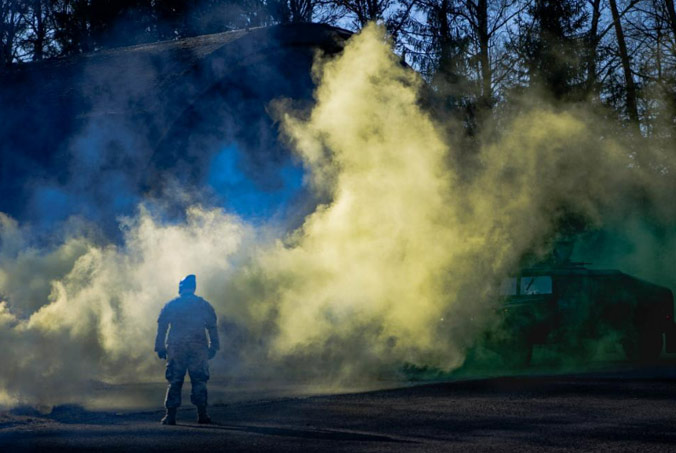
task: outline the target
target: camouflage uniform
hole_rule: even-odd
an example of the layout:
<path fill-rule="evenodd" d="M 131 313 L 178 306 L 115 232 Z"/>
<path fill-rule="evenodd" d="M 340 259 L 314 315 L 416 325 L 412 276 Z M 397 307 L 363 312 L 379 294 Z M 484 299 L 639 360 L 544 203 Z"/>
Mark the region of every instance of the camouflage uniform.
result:
<path fill-rule="evenodd" d="M 169 384 L 165 400 L 167 410 L 173 409 L 173 413 L 181 404 L 181 392 L 186 370 L 190 376 L 192 388 L 191 401 L 206 418 L 207 394 L 206 384 L 209 378 L 208 359 L 212 357 L 219 348 L 219 340 L 217 328 L 217 318 L 213 308 L 207 301 L 194 294 L 194 278 L 190 282 L 189 277 L 182 281 L 179 291 L 180 296 L 167 303 L 162 310 L 158 319 L 158 328 L 155 346 L 155 350 L 160 357 L 166 356 L 167 361 L 165 374 Z"/>

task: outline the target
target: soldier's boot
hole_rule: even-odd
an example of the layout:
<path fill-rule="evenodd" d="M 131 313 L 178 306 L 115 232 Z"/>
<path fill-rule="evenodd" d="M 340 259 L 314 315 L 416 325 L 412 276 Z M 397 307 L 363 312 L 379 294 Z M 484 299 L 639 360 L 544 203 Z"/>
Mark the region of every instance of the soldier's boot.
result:
<path fill-rule="evenodd" d="M 198 416 L 197 423 L 200 424 L 210 424 L 212 421 L 210 417 L 208 416 L 206 406 L 197 406 Z"/>
<path fill-rule="evenodd" d="M 166 425 L 176 425 L 176 418 L 177 408 L 168 408 L 167 407 L 165 416 L 161 419 L 161 424 Z"/>

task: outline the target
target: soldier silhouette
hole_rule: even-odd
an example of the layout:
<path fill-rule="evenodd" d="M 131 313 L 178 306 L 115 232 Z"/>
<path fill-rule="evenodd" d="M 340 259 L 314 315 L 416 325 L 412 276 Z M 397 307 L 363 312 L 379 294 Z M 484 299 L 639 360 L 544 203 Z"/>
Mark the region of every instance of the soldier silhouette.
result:
<path fill-rule="evenodd" d="M 177 409 L 181 404 L 181 393 L 186 371 L 188 372 L 191 382 L 191 401 L 198 409 L 198 423 L 205 424 L 212 423 L 207 413 L 207 382 L 209 378 L 208 360 L 214 357 L 219 348 L 219 338 L 217 328 L 217 318 L 214 310 L 210 303 L 195 294 L 196 286 L 196 276 L 191 274 L 179 282 L 179 296 L 166 304 L 159 315 L 157 334 L 155 342 L 155 350 L 159 358 L 167 360 L 165 377 L 169 382 L 165 400 L 166 414 L 160 423 L 167 425 L 175 425 Z"/>

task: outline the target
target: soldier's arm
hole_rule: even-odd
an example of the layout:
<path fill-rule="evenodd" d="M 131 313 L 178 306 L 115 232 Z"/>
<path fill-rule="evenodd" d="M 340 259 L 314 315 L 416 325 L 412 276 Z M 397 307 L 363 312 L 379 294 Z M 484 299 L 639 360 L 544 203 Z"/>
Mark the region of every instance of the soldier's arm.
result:
<path fill-rule="evenodd" d="M 210 348 L 215 351 L 220 350 L 220 344 L 218 331 L 217 326 L 217 317 L 213 308 L 209 304 L 209 312 L 207 317 L 206 328 L 209 336 L 210 342 Z"/>
<path fill-rule="evenodd" d="M 155 341 L 155 346 L 154 350 L 157 352 L 166 350 L 165 341 L 166 343 L 166 337 L 169 326 L 167 311 L 167 307 L 164 307 L 161 312 L 157 322 L 158 322 L 157 333 Z"/>

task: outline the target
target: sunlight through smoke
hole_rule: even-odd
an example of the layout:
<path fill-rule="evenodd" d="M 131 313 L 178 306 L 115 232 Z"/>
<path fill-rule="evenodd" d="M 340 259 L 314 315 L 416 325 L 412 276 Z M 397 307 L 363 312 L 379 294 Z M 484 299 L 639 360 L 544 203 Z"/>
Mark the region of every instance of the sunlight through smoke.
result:
<path fill-rule="evenodd" d="M 177 281 L 190 272 L 198 275 L 198 293 L 214 304 L 226 331 L 224 350 L 232 349 L 223 368 L 229 373 L 261 373 L 281 379 L 297 376 L 321 379 L 372 379 L 395 372 L 407 363 L 450 370 L 462 365 L 469 347 L 496 317 L 496 282 L 517 268 L 524 255 L 544 256 L 552 242 L 575 218 L 586 227 L 623 231 L 624 220 L 650 208 L 651 220 L 664 227 L 665 256 L 673 256 L 675 207 L 671 201 L 676 185 L 671 175 L 674 157 L 644 147 L 638 160 L 631 144 L 614 137 L 610 128 L 582 106 L 559 111 L 535 99 L 477 139 L 481 146 L 471 152 L 449 142 L 418 100 L 423 80 L 397 60 L 382 29 L 372 24 L 350 40 L 340 57 L 315 62 L 316 104 L 309 116 L 287 109 L 281 100 L 272 109 L 280 120 L 285 136 L 304 164 L 306 182 L 322 201 L 296 231 L 279 233 L 272 225 L 253 226 L 217 208 L 191 207 L 184 222 L 168 224 L 142 206 L 135 217 L 123 221 L 123 245 L 105 245 L 74 233 L 56 247 L 31 246 L 30 233 L 5 216 L 0 216 L 0 338 L 3 343 L 0 402 L 50 403 L 73 400 L 90 380 L 114 382 L 161 379 L 161 366 L 151 352 L 159 308 L 175 294 Z M 605 257 L 615 250 L 606 244 Z M 660 161 L 660 166 L 639 164 Z"/>

